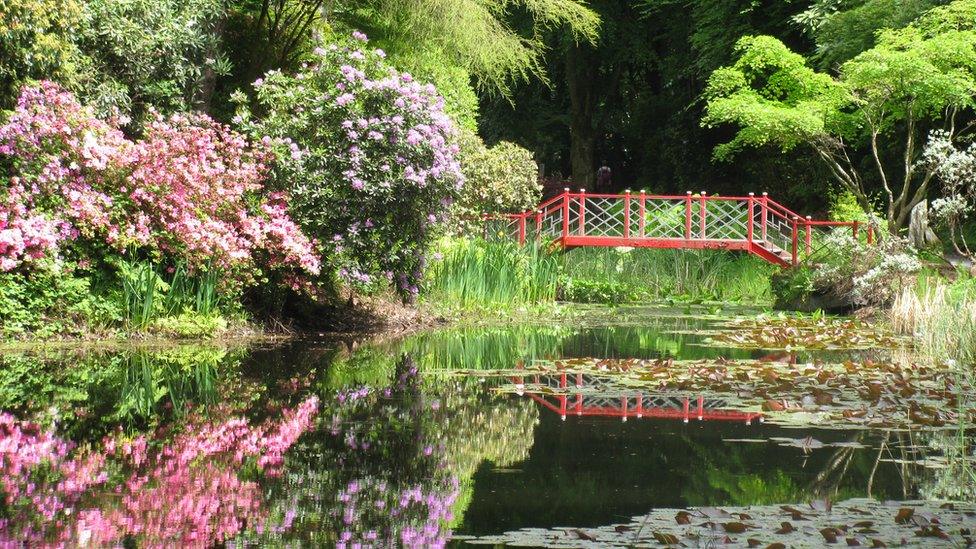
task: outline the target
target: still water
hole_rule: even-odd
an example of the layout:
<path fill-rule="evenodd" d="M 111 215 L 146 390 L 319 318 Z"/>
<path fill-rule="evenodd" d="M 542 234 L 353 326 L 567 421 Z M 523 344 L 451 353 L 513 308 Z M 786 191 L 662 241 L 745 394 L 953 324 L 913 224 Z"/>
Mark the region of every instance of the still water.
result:
<path fill-rule="evenodd" d="M 0 544 L 118 546 L 322 546 L 363 547 L 469 545 L 575 546 L 701 544 L 818 546 L 834 538 L 840 544 L 902 543 L 933 545 L 965 543 L 973 520 L 968 462 L 971 445 L 967 430 L 952 422 L 969 412 L 909 424 L 864 419 L 884 407 L 886 396 L 861 391 L 872 403 L 864 416 L 821 364 L 847 362 L 850 373 L 888 359 L 882 349 L 807 351 L 732 348 L 707 343 L 705 335 L 730 328 L 701 311 L 636 308 L 601 312 L 563 324 L 448 329 L 392 342 L 307 340 L 255 347 L 221 345 L 131 349 L 12 352 L 0 356 L 0 485 L 5 497 L 0 520 Z M 778 408 L 794 387 L 768 377 L 773 368 L 802 368 L 817 363 L 812 387 L 795 386 L 798 412 L 785 416 Z M 929 400 L 908 407 L 905 418 L 921 418 Z M 661 373 L 680 370 L 685 379 L 660 382 Z M 738 363 L 755 369 L 755 376 L 733 370 Z M 955 411 L 967 404 L 953 397 Z"/>

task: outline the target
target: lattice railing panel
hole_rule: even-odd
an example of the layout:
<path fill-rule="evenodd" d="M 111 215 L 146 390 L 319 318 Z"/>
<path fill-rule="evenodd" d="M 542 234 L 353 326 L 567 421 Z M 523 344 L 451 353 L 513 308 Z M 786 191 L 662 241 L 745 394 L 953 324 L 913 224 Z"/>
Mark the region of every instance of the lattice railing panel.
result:
<path fill-rule="evenodd" d="M 644 236 L 648 238 L 681 239 L 686 238 L 687 210 L 687 201 L 682 199 L 650 199 L 645 201 L 644 226 Z"/>
<path fill-rule="evenodd" d="M 763 208 L 756 207 L 756 220 L 754 226 L 754 240 L 763 243 L 765 248 L 773 253 L 786 252 L 791 252 L 792 248 L 792 223 L 780 216 L 772 213 Z M 765 233 L 763 230 L 763 225 L 762 218 L 765 214 Z"/>
<path fill-rule="evenodd" d="M 713 200 L 705 200 L 705 232 L 702 238 L 720 240 L 743 240 L 747 239 L 748 204 L 742 201 L 734 200 Z"/>
<path fill-rule="evenodd" d="M 619 198 L 604 198 L 584 197 L 585 208 L 584 231 L 585 236 L 604 236 L 619 237 L 624 235 L 624 224 L 630 220 L 624 220 L 624 200 Z"/>

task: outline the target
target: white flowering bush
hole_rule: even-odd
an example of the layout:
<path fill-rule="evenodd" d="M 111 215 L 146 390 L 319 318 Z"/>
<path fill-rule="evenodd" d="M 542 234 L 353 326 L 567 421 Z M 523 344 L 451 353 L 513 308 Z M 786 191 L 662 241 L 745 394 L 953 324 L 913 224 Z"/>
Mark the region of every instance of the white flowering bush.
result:
<path fill-rule="evenodd" d="M 914 282 L 914 277 L 923 265 L 906 239 L 888 235 L 872 244 L 855 239 L 848 230 L 835 230 L 825 238 L 826 246 L 832 253 L 816 264 L 798 266 L 785 271 L 774 284 L 774 291 L 781 302 L 800 301 L 811 294 L 830 295 L 839 302 L 863 306 L 883 306 L 891 303 L 902 290 Z"/>
<path fill-rule="evenodd" d="M 976 207 L 976 143 L 971 143 L 967 148 L 958 148 L 948 133 L 942 130 L 931 131 L 921 162 L 931 169 L 942 185 L 942 197 L 933 200 L 930 209 L 930 217 L 936 225 L 947 229 L 951 242 L 957 253 L 971 258 L 976 257 L 971 249 L 961 228 L 963 224 Z"/>
<path fill-rule="evenodd" d="M 448 210 L 465 181 L 457 157 L 456 131 L 434 86 L 421 84 L 385 63 L 382 50 L 368 50 L 365 36 L 357 32 L 348 44 L 315 49 L 313 62 L 292 76 L 274 70 L 255 82 L 258 118 L 253 119 L 248 109 L 240 109 L 237 120 L 256 137 L 275 146 L 277 157 L 274 174 L 278 187 L 290 195 L 289 212 L 307 234 L 317 239 L 324 262 L 324 272 L 337 281 L 365 291 L 392 283 L 405 299 L 414 297 L 425 266 L 427 250 L 448 216 Z"/>

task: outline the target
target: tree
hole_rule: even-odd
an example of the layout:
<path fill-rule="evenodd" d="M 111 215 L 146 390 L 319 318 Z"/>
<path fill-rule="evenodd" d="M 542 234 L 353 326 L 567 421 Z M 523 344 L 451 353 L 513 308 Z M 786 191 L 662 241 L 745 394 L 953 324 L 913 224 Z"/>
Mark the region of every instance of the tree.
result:
<path fill-rule="evenodd" d="M 877 45 L 843 64 L 837 77 L 815 71 L 808 66 L 804 58 L 769 36 L 745 37 L 737 45 L 738 59 L 733 65 L 714 71 L 706 89 L 707 107 L 702 122 L 706 127 L 732 123 L 740 127 L 733 139 L 715 148 L 715 158 L 726 160 L 744 148 L 775 144 L 786 152 L 802 144 L 810 147 L 828 168 L 834 179 L 854 194 L 865 211 L 870 211 L 869 187 L 857 151 L 865 151 L 885 205 L 888 229 L 894 233 L 904 226 L 913 207 L 925 197 L 935 172 L 919 162 L 921 151 L 918 141 L 923 124 L 942 123 L 953 140 L 973 128 L 973 122 L 961 123 L 962 118 L 971 118 L 976 92 L 976 20 L 966 14 L 976 13 L 975 0 L 958 0 L 948 6 L 936 8 L 905 29 L 881 31 Z M 889 160 L 889 151 L 899 153 L 900 161 Z"/>
<path fill-rule="evenodd" d="M 806 10 L 794 17 L 794 21 L 802 26 L 816 43 L 816 53 L 812 57 L 820 68 L 834 68 L 875 45 L 878 30 L 903 28 L 927 11 L 940 4 L 945 4 L 946 0 L 817 0 Z"/>
<path fill-rule="evenodd" d="M 81 17 L 81 7 L 73 0 L 0 0 L 0 109 L 12 107 L 20 91 L 21 86 L 29 80 L 55 78 L 66 83 L 73 83 L 76 76 L 79 53 L 70 37 L 77 29 L 77 22 Z"/>
<path fill-rule="evenodd" d="M 579 0 L 378 0 L 354 1 L 336 1 L 326 12 L 326 21 L 332 26 L 347 30 L 361 30 L 367 33 L 373 42 L 388 53 L 393 64 L 435 84 L 448 100 L 448 107 L 472 130 L 477 102 L 471 86 L 483 94 L 511 98 L 513 85 L 533 81 L 548 82 L 544 59 L 546 48 L 543 40 L 547 30 L 569 34 L 572 41 L 593 42 L 598 38 L 599 17 Z"/>
<path fill-rule="evenodd" d="M 141 122 L 152 107 L 166 113 L 208 106 L 209 98 L 204 93 L 212 87 L 205 85 L 205 79 L 229 72 L 230 66 L 221 50 L 219 28 L 225 12 L 225 0 L 87 0 L 84 5 L 83 22 L 76 42 L 87 59 L 82 97 L 104 114 L 118 116 L 124 121 Z"/>

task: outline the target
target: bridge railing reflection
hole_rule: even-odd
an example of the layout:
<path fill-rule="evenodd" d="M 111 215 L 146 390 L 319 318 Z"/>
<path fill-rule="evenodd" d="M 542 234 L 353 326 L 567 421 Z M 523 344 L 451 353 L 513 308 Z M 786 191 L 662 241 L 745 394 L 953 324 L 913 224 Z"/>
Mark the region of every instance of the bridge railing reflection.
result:
<path fill-rule="evenodd" d="M 688 424 L 691 419 L 742 422 L 749 426 L 754 421 L 763 422 L 762 413 L 728 409 L 728 401 L 722 397 L 686 394 L 646 393 L 615 386 L 605 378 L 577 372 L 558 372 L 551 374 L 535 374 L 527 376 L 516 376 L 512 378 L 517 394 L 527 397 L 559 415 L 564 421 L 569 415 L 597 417 L 619 417 L 623 421 L 633 418 L 648 418 L 679 419 Z"/>

